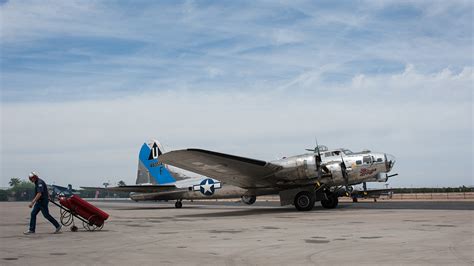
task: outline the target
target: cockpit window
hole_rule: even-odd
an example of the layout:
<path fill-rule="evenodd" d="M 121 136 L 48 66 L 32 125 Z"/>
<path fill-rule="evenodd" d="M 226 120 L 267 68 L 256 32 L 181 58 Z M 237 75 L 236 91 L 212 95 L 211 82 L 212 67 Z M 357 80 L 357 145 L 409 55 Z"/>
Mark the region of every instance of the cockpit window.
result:
<path fill-rule="evenodd" d="M 363 158 L 363 162 L 364 164 L 368 164 L 372 163 L 372 159 L 371 156 L 364 156 Z"/>
<path fill-rule="evenodd" d="M 342 150 L 344 154 L 349 155 L 354 153 L 350 150 L 348 149 L 344 149 Z"/>
<path fill-rule="evenodd" d="M 377 158 L 377 162 L 382 162 L 383 161 L 382 158 Z"/>
<path fill-rule="evenodd" d="M 325 157 L 329 157 L 332 156 L 331 152 L 326 152 L 325 155 Z"/>

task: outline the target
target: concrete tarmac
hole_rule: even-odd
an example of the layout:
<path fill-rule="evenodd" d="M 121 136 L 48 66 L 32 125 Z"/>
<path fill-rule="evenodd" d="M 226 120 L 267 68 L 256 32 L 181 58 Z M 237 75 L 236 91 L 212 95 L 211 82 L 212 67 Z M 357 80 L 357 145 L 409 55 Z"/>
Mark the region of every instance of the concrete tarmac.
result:
<path fill-rule="evenodd" d="M 136 203 L 124 202 L 92 202 L 109 213 L 110 217 L 101 232 L 85 232 L 79 222 L 80 232 L 72 232 L 63 227 L 63 234 L 51 234 L 54 228 L 39 213 L 37 234 L 26 236 L 21 233 L 27 229 L 30 210 L 25 202 L 0 202 L 0 265 L 153 265 L 250 265 L 313 265 L 370 264 L 374 265 L 403 264 L 473 265 L 474 261 L 474 202 L 389 202 L 341 203 L 339 208 L 331 210 L 323 209 L 318 203 L 312 212 L 298 212 L 292 207 L 280 207 L 271 202 L 257 202 L 256 206 L 247 206 L 239 203 L 185 202 L 183 208 L 175 209 L 173 203 Z M 59 217 L 59 210 L 50 203 L 50 208 L 54 217 Z"/>

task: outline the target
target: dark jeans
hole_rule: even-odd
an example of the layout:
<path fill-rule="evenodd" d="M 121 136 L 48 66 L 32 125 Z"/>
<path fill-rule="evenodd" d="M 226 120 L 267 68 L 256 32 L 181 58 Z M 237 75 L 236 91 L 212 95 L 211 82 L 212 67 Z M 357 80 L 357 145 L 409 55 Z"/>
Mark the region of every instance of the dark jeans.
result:
<path fill-rule="evenodd" d="M 44 217 L 49 221 L 57 228 L 60 226 L 58 222 L 49 214 L 48 205 L 49 200 L 41 200 L 37 202 L 36 202 L 31 212 L 30 226 L 29 230 L 35 232 L 36 222 L 36 218 L 37 214 L 41 211 Z"/>

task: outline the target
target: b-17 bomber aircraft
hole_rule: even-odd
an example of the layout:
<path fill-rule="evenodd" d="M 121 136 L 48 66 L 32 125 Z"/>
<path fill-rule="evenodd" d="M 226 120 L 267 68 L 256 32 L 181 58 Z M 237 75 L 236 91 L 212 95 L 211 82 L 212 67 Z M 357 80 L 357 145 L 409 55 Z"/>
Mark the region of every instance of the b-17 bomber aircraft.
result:
<path fill-rule="evenodd" d="M 182 200 L 230 198 L 241 197 L 243 202 L 247 204 L 254 204 L 257 196 L 275 194 L 279 194 L 281 205 L 294 205 L 298 211 L 308 211 L 312 209 L 316 201 L 320 201 L 324 208 L 335 208 L 338 204 L 338 197 L 350 194 L 353 185 L 365 182 L 386 182 L 389 177 L 397 175 L 388 175 L 395 163 L 395 157 L 389 154 L 372 152 L 368 150 L 356 153 L 346 149 L 336 149 L 330 150 L 324 146 L 318 146 L 307 153 L 269 162 L 211 151 L 200 149 L 191 149 L 179 150 L 163 153 L 161 145 L 156 141 L 152 141 L 143 145 L 140 151 L 136 186 L 121 186 L 107 189 L 115 191 L 127 191 L 134 192 L 129 196 L 134 200 L 177 200 L 175 206 L 179 209 L 182 205 Z M 190 177 L 182 173 L 182 169 L 202 176 Z"/>
<path fill-rule="evenodd" d="M 367 182 L 386 182 L 389 177 L 397 175 L 388 175 L 395 163 L 395 157 L 389 154 L 372 152 L 367 150 L 355 153 L 347 149 L 338 149 L 330 150 L 324 146 L 317 146 L 312 152 L 269 162 L 201 149 L 189 149 L 173 151 L 163 154 L 160 158 L 161 163 L 173 166 L 209 177 L 221 181 L 221 187 L 231 185 L 245 190 L 245 197 L 255 199 L 258 195 L 273 194 L 279 194 L 281 205 L 294 205 L 298 211 L 308 211 L 312 209 L 316 201 L 320 201 L 324 208 L 337 208 L 339 196 L 350 193 L 352 189 L 351 185 Z"/>

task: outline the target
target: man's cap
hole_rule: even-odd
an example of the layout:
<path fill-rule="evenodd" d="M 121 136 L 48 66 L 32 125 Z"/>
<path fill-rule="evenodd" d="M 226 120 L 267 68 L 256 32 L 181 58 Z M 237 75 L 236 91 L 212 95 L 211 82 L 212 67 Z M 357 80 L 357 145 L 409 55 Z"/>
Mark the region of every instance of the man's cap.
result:
<path fill-rule="evenodd" d="M 35 176 L 38 177 L 38 174 L 37 173 L 33 171 L 33 173 L 32 171 L 29 175 L 29 178 L 31 178 Z"/>

